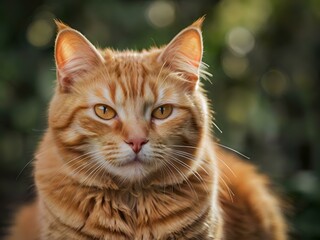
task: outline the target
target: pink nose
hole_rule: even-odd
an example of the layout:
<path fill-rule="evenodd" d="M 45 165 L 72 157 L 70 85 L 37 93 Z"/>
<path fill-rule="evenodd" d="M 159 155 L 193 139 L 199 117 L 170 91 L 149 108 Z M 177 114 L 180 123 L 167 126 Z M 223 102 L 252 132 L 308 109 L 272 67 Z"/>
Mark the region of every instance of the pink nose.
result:
<path fill-rule="evenodd" d="M 148 142 L 148 141 L 150 141 L 145 138 L 132 138 L 134 139 L 130 139 L 126 141 L 125 141 L 132 149 L 136 154 L 139 153 L 142 148 L 142 146 Z"/>

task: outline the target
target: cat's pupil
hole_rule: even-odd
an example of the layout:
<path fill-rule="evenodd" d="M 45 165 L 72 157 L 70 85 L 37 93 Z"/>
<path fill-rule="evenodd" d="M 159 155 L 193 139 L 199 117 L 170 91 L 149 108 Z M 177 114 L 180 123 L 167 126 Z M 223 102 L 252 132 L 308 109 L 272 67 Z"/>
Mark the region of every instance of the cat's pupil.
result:
<path fill-rule="evenodd" d="M 105 106 L 101 106 L 100 108 L 103 112 L 105 114 L 107 110 L 107 107 Z"/>
<path fill-rule="evenodd" d="M 163 108 L 165 107 L 160 107 L 160 111 L 162 115 L 163 114 L 165 109 Z"/>

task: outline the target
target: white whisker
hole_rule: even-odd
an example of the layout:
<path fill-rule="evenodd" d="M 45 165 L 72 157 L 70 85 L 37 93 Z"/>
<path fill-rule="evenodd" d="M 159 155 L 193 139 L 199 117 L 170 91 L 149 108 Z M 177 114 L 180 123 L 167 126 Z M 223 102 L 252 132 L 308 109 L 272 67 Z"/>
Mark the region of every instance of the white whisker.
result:
<path fill-rule="evenodd" d="M 192 192 L 194 196 L 196 196 L 198 200 L 198 196 L 198 195 L 194 188 L 190 182 L 187 176 L 176 167 L 172 162 L 168 161 L 165 162 L 168 163 L 182 178 L 187 184 L 189 188 Z"/>
<path fill-rule="evenodd" d="M 234 149 L 230 147 L 224 146 L 226 145 L 220 144 L 215 142 L 214 144 L 229 150 L 245 158 L 249 160 L 250 158 L 247 156 Z"/>
<path fill-rule="evenodd" d="M 218 131 L 222 134 L 223 132 L 213 120 L 212 123 Z"/>

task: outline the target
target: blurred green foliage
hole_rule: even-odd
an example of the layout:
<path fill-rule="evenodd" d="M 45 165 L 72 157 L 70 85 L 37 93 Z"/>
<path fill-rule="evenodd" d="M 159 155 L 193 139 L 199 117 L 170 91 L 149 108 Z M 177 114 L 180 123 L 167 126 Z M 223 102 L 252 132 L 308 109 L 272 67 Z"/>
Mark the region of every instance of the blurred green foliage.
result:
<path fill-rule="evenodd" d="M 257 0 L 185 1 L 112 1 L 38 0 L 24 1 L 0 1 L 0 181 L 0 219 L 2 231 L 14 206 L 32 197 L 33 187 L 31 174 L 33 153 L 39 139 L 45 130 L 47 106 L 55 85 L 55 77 L 53 51 L 55 33 L 54 18 L 60 19 L 83 33 L 94 43 L 101 47 L 142 49 L 155 45 L 160 46 L 168 42 L 180 30 L 201 16 L 206 15 L 203 31 L 205 48 L 204 61 L 211 66 L 208 70 L 213 74 L 212 83 L 205 82 L 215 113 L 216 123 L 222 131 L 214 130 L 216 135 L 224 145 L 231 147 L 249 156 L 251 161 L 258 165 L 261 170 L 269 174 L 274 180 L 288 204 L 288 217 L 290 221 L 292 239 L 320 239 L 320 191 L 319 184 L 320 162 L 320 67 L 320 2 L 316 0 Z"/>

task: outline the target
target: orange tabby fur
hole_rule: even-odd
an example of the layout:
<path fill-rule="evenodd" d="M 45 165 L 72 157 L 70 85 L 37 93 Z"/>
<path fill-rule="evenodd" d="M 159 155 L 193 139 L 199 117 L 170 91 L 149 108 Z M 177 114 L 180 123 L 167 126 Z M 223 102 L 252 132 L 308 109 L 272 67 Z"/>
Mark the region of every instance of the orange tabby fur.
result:
<path fill-rule="evenodd" d="M 217 147 L 210 137 L 210 117 L 207 101 L 199 82 L 199 76 L 201 72 L 202 47 L 201 26 L 203 18 L 180 32 L 165 48 L 139 52 L 118 52 L 109 49 L 98 51 L 82 34 L 58 22 L 59 31 L 56 42 L 57 88 L 49 108 L 49 126 L 36 155 L 35 172 L 38 200 L 32 205 L 26 207 L 17 215 L 16 222 L 11 232 L 10 240 L 63 239 L 87 240 L 92 239 L 219 239 L 260 240 L 267 239 L 286 240 L 286 226 L 283 219 L 279 202 L 269 189 L 268 178 L 257 173 L 254 167 Z M 96 104 L 107 104 L 117 112 L 117 116 L 109 120 L 104 120 L 96 116 L 93 109 Z M 152 110 L 165 104 L 171 104 L 174 110 L 169 117 L 163 120 L 151 118 Z M 147 139 L 139 152 L 134 153 L 127 142 L 132 139 Z"/>

